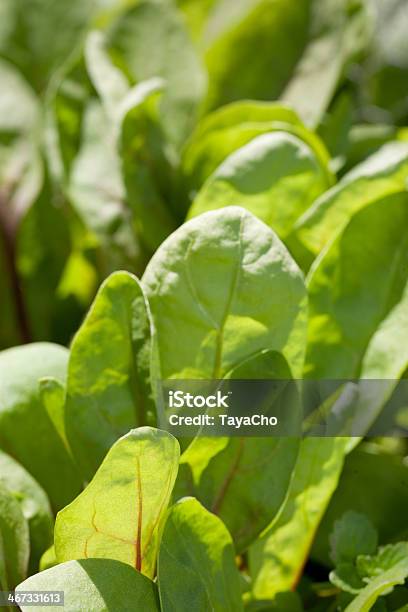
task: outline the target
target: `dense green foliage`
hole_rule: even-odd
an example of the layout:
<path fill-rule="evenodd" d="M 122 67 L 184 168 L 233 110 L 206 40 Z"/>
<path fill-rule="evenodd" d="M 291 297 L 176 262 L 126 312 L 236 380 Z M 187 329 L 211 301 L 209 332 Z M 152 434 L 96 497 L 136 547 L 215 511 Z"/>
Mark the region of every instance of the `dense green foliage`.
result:
<path fill-rule="evenodd" d="M 408 602 L 408 447 L 405 438 L 364 438 L 388 409 L 403 405 L 398 421 L 406 433 L 408 397 L 399 397 L 398 380 L 408 378 L 408 127 L 408 5 L 401 0 L 1 0 L 0 19 L 0 590 L 63 590 L 68 612 L 264 612 L 407 611 Z M 236 437 L 179 439 L 162 429 L 163 406 L 157 382 L 163 379 L 224 379 L 238 379 L 357 380 L 332 394 L 324 405 L 358 423 L 358 437 Z M 380 392 L 363 383 L 368 379 L 384 379 Z"/>

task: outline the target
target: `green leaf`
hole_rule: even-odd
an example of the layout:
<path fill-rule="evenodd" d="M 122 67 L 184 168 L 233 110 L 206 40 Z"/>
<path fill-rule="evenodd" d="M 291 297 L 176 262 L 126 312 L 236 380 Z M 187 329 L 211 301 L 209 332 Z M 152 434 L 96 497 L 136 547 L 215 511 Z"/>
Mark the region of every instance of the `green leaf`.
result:
<path fill-rule="evenodd" d="M 230 207 L 217 211 L 205 213 L 185 224 L 170 236 L 153 257 L 146 270 L 142 282 L 148 297 L 157 333 L 157 346 L 161 378 L 222 378 L 228 371 L 263 349 L 277 350 L 285 357 L 295 377 L 301 374 L 306 300 L 302 275 L 284 247 L 272 231 L 254 216 L 238 207 Z"/>
<path fill-rule="evenodd" d="M 387 401 L 391 398 L 394 391 L 398 391 L 398 382 L 408 367 L 408 310 L 408 277 L 400 280 L 405 281 L 405 286 L 399 298 L 382 321 L 371 338 L 366 350 L 361 367 L 360 398 L 356 414 L 357 428 L 361 431 L 367 431 L 379 415 L 388 408 Z M 379 380 L 379 384 L 369 382 Z M 402 267 L 406 265 L 403 258 Z"/>
<path fill-rule="evenodd" d="M 127 563 L 149 577 L 154 577 L 159 540 L 166 510 L 177 473 L 179 457 L 178 441 L 166 432 L 144 427 L 129 432 L 113 445 L 89 485 L 74 501 L 57 515 L 55 531 L 55 544 L 56 558 L 59 563 L 71 560 L 92 557 L 116 559 Z"/>
<path fill-rule="evenodd" d="M 124 73 L 114 65 L 106 49 L 106 41 L 102 32 L 94 30 L 88 34 L 84 51 L 87 70 L 92 83 L 97 91 L 108 116 L 114 122 L 117 118 L 119 108 L 130 88 L 130 84 Z"/>
<path fill-rule="evenodd" d="M 336 586 L 349 593 L 356 594 L 364 587 L 363 576 L 359 569 L 358 564 L 361 555 L 369 555 L 374 554 L 377 548 L 378 540 L 378 536 L 377 531 L 366 515 L 351 511 L 347 511 L 339 520 L 334 523 L 333 531 L 330 537 L 331 553 L 331 557 L 335 564 L 335 570 L 330 573 L 329 577 L 331 582 Z"/>
<path fill-rule="evenodd" d="M 330 539 L 331 549 L 331 557 L 336 564 L 344 562 L 353 562 L 358 555 L 366 554 L 371 555 L 377 550 L 378 538 L 377 532 L 371 521 L 365 515 L 352 511 L 348 511 L 339 520 L 335 522 L 333 532 Z"/>
<path fill-rule="evenodd" d="M 186 498 L 171 507 L 168 514 L 160 546 L 158 561 L 158 581 L 161 604 L 163 612 L 188 612 L 192 610 L 212 610 L 216 612 L 238 612 L 243 609 L 241 598 L 240 577 L 235 563 L 233 543 L 227 530 L 220 520 L 202 507 L 198 501 L 192 498 Z"/>
<path fill-rule="evenodd" d="M 66 374 L 68 351 L 61 346 L 45 343 L 36 343 L 30 345 L 9 349 L 0 353 L 0 448 L 15 458 L 38 482 L 46 491 L 54 509 L 58 509 L 70 501 L 80 491 L 80 481 L 75 468 L 48 415 L 41 402 L 38 381 L 45 376 L 50 375 L 64 381 Z"/>
<path fill-rule="evenodd" d="M 368 612 L 372 607 L 380 596 L 389 594 L 396 585 L 403 584 L 408 576 L 408 542 L 399 542 L 399 543 L 382 547 L 377 555 L 372 557 L 359 557 L 357 560 L 357 566 L 360 574 L 366 574 L 365 580 L 368 584 L 357 596 L 346 609 L 346 612 Z"/>
<path fill-rule="evenodd" d="M 30 546 L 29 543 L 29 531 L 28 524 L 23 514 L 20 504 L 0 481 L 0 588 L 3 590 L 12 590 L 19 582 L 25 578 L 28 566 Z"/>
<path fill-rule="evenodd" d="M 17 266 L 29 332 L 33 340 L 52 339 L 62 344 L 68 343 L 81 319 L 82 311 L 77 301 L 71 303 L 57 291 L 71 250 L 70 218 L 60 197 L 46 176 L 41 191 L 33 202 L 20 222 L 16 239 L 16 250 Z"/>
<path fill-rule="evenodd" d="M 175 496 L 194 495 L 210 510 L 221 518 L 229 530 L 239 553 L 245 550 L 276 515 L 285 499 L 299 448 L 299 440 L 292 438 L 196 438 L 182 455 L 180 461 L 180 471 L 175 492 Z"/>
<path fill-rule="evenodd" d="M 312 4 L 312 10 L 309 39 L 306 47 L 281 97 L 282 101 L 292 106 L 299 114 L 307 125 L 315 127 L 321 119 L 327 109 L 334 94 L 344 77 L 344 68 L 367 44 L 370 31 L 368 11 L 363 3 L 355 2 L 352 9 L 344 0 L 320 0 Z"/>
<path fill-rule="evenodd" d="M 28 523 L 30 532 L 30 568 L 32 572 L 37 569 L 39 560 L 43 552 L 52 543 L 53 525 L 53 518 L 49 502 L 46 494 L 40 486 L 21 465 L 11 457 L 0 450 L 0 483 L 19 501 L 24 516 Z"/>
<path fill-rule="evenodd" d="M 269 1 L 263 0 L 236 2 L 232 0 L 217 4 L 206 24 L 204 43 L 206 62 L 209 73 L 210 83 L 207 104 L 211 109 L 237 99 L 254 98 L 269 100 L 279 98 L 301 55 L 308 35 L 311 2 L 307 0 L 301 3 L 288 2 L 284 0 Z"/>
<path fill-rule="evenodd" d="M 188 495 L 194 495 L 210 510 L 219 515 L 231 533 L 238 552 L 245 550 L 271 521 L 280 509 L 286 495 L 292 472 L 296 462 L 299 445 L 299 439 L 282 437 L 248 438 L 225 438 L 211 439 L 198 436 L 181 456 L 179 472 L 173 497 L 178 498 Z M 272 413 L 275 400 L 287 409 L 290 405 L 291 414 L 285 416 L 296 426 L 299 421 L 297 395 L 292 385 L 286 385 L 286 381 L 291 379 L 291 373 L 287 363 L 280 353 L 272 351 L 262 351 L 252 356 L 226 375 L 227 379 L 244 380 L 248 379 L 269 380 L 275 379 L 279 381 L 274 392 L 268 399 L 268 408 Z M 236 511 L 238 500 L 240 505 L 240 513 Z"/>
<path fill-rule="evenodd" d="M 320 197 L 298 221 L 295 228 L 295 238 L 309 251 L 307 266 L 311 263 L 312 259 L 328 244 L 343 231 L 353 215 L 365 207 L 390 195 L 404 191 L 406 187 L 406 179 L 408 163 L 408 144 L 403 142 L 395 142 L 384 146 L 376 153 L 343 177 L 339 183 L 325 194 Z"/>
<path fill-rule="evenodd" d="M 40 560 L 39 566 L 39 570 L 42 571 L 49 569 L 57 565 L 57 562 L 55 554 L 55 549 L 54 545 L 52 545 L 44 552 Z"/>
<path fill-rule="evenodd" d="M 315 134 L 305 128 L 296 114 L 289 108 L 275 102 L 261 102 L 252 100 L 233 103 L 221 108 L 205 117 L 198 125 L 188 142 L 185 148 L 182 161 L 184 197 L 191 198 L 207 179 L 229 155 L 258 136 L 275 131 L 284 131 L 294 135 L 304 142 L 313 152 L 318 160 L 321 167 L 326 172 L 327 188 L 335 181 L 328 168 L 329 156 L 323 144 Z"/>
<path fill-rule="evenodd" d="M 301 597 L 298 592 L 283 592 L 277 594 L 273 600 L 253 600 L 248 602 L 245 607 L 245 612 L 304 612 L 304 609 Z"/>
<path fill-rule="evenodd" d="M 84 112 L 91 98 L 94 94 L 90 80 L 87 75 L 84 60 L 82 56 L 64 70 L 63 78 L 57 80 L 54 84 L 53 90 L 47 94 L 45 112 L 46 130 L 46 154 L 51 176 L 59 183 L 66 184 L 72 165 L 81 147 Z"/>
<path fill-rule="evenodd" d="M 118 111 L 118 145 L 121 158 L 121 166 L 128 199 L 140 241 L 149 255 L 153 253 L 161 243 L 175 229 L 176 224 L 167 201 L 170 196 L 172 188 L 172 164 L 166 151 L 169 147 L 165 140 L 165 136 L 159 122 L 157 106 L 163 86 L 163 80 L 157 78 L 142 82 L 128 93 Z"/>
<path fill-rule="evenodd" d="M 135 271 L 140 268 L 143 257 L 130 207 L 127 202 L 125 188 L 122 177 L 120 159 L 116 149 L 112 125 L 101 105 L 94 99 L 87 104 L 83 117 L 81 146 L 72 166 L 69 179 L 68 194 L 74 208 L 88 230 L 96 237 L 96 241 L 102 252 L 105 274 L 123 266 Z"/>
<path fill-rule="evenodd" d="M 94 612 L 133 612 L 138 609 L 147 612 L 160 612 L 156 589 L 154 583 L 127 565 L 111 559 L 86 559 L 69 561 L 30 577 L 16 588 L 17 593 L 25 591 L 42 592 L 51 590 L 64 592 L 64 612 L 77 612 L 81 610 L 88 610 Z M 38 612 L 58 612 L 62 607 L 48 605 L 37 606 Z M 22 612 L 29 612 L 32 608 L 24 604 L 20 605 Z"/>
<path fill-rule="evenodd" d="M 253 578 L 253 594 L 258 599 L 273 598 L 278 592 L 294 589 L 299 581 L 317 529 L 331 497 L 337 486 L 342 468 L 347 445 L 347 438 L 306 438 L 302 442 L 286 500 L 278 517 L 264 532 L 260 538 L 250 549 L 250 567 Z"/>
<path fill-rule="evenodd" d="M 364 372 L 364 376 L 385 378 L 390 375 L 391 369 L 374 367 L 383 352 L 384 335 L 376 338 L 377 348 L 372 347 L 371 366 L 360 370 L 367 346 L 383 320 L 393 311 L 396 320 L 390 321 L 390 328 L 402 322 L 400 313 L 403 308 L 404 291 L 407 281 L 407 236 L 405 230 L 408 220 L 407 194 L 401 193 L 379 200 L 356 213 L 344 231 L 324 250 L 314 266 L 308 281 L 310 305 L 309 334 L 305 373 L 313 378 L 351 378 Z M 404 366 L 404 351 L 397 363 L 391 378 L 397 378 Z M 389 342 L 392 335 L 387 333 Z"/>
<path fill-rule="evenodd" d="M 37 91 L 43 91 L 48 85 L 55 74 L 69 58 L 77 52 L 96 4 L 91 0 L 61 0 L 57 2 L 49 2 L 45 0 L 6 0 L 3 9 L 7 27 L 2 28 L 0 35 L 0 54 L 16 64 Z"/>
<path fill-rule="evenodd" d="M 43 405 L 55 429 L 68 452 L 71 454 L 71 451 L 66 434 L 65 412 L 66 400 L 66 390 L 64 385 L 56 379 L 51 377 L 46 377 L 39 380 L 40 397 Z"/>
<path fill-rule="evenodd" d="M 131 88 L 125 76 L 112 62 L 105 47 L 105 42 L 100 32 L 93 32 L 88 38 L 86 50 L 87 68 L 93 83 L 99 94 L 107 116 L 111 124 L 111 133 L 106 146 L 114 144 L 118 150 L 125 191 L 123 206 L 127 208 L 139 241 L 148 253 L 152 253 L 176 226 L 164 200 L 164 195 L 170 188 L 172 168 L 166 151 L 169 147 L 161 126 L 158 105 L 165 84 L 162 78 L 154 78 L 142 82 Z M 102 131 L 100 136 L 107 140 Z"/>
<path fill-rule="evenodd" d="M 312 150 L 298 138 L 288 133 L 278 132 L 260 135 L 229 156 L 208 179 L 194 201 L 188 216 L 192 217 L 209 210 L 214 210 L 225 206 L 238 205 L 248 210 L 268 225 L 283 239 L 288 235 L 297 219 L 328 186 L 326 170 L 322 168 Z"/>
<path fill-rule="evenodd" d="M 354 563 L 349 561 L 339 563 L 334 570 L 330 572 L 329 577 L 331 583 L 338 588 L 347 593 L 354 595 L 359 593 L 365 585 L 357 571 Z"/>
<path fill-rule="evenodd" d="M 162 77 L 167 82 L 167 90 L 161 103 L 161 114 L 164 126 L 171 141 L 178 145 L 182 144 L 197 116 L 199 104 L 206 88 L 206 78 L 201 62 L 196 54 L 180 14 L 173 4 L 156 0 L 142 0 L 119 17 L 110 30 L 110 47 L 120 63 L 131 76 L 134 81 L 138 82 L 155 77 Z"/>
<path fill-rule="evenodd" d="M 373 9 L 374 25 L 369 56 L 364 67 L 361 84 L 367 108 L 364 109 L 366 115 L 368 109 L 376 109 L 373 117 L 391 124 L 406 122 L 408 106 L 407 105 L 405 84 L 408 76 L 407 46 L 405 32 L 408 13 L 406 3 L 402 0 L 390 0 L 386 3 L 375 0 L 372 3 Z"/>
<path fill-rule="evenodd" d="M 408 562 L 408 542 L 399 542 L 395 544 L 389 544 L 380 548 L 376 555 L 361 554 L 357 559 L 357 568 L 361 576 L 363 576 L 366 580 L 374 578 L 380 575 L 384 572 L 403 561 Z"/>
<path fill-rule="evenodd" d="M 152 421 L 151 391 L 149 382 L 150 368 L 150 319 L 148 306 L 137 278 L 126 272 L 115 272 L 103 283 L 87 316 L 72 343 L 68 369 L 67 394 L 65 413 L 66 434 L 76 460 L 87 480 L 93 475 L 107 451 L 116 440 L 135 425 L 139 426 Z"/>
<path fill-rule="evenodd" d="M 40 110 L 39 101 L 28 83 L 14 65 L 0 58 L 0 81 L 2 89 L 2 94 L 0 102 L 0 132 L 9 134 L 31 132 L 36 129 L 37 125 L 40 121 Z"/>

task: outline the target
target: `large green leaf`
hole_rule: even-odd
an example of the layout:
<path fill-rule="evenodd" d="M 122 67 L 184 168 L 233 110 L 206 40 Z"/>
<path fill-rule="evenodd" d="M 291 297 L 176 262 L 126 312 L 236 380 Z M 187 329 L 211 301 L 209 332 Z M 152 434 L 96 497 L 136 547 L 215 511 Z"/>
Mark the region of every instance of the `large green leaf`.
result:
<path fill-rule="evenodd" d="M 286 496 L 292 472 L 296 462 L 299 445 L 299 439 L 286 437 L 257 437 L 239 438 L 235 437 L 211 439 L 198 436 L 181 456 L 179 472 L 175 488 L 175 498 L 193 494 L 210 510 L 220 516 L 229 530 L 239 552 L 246 549 L 272 520 L 279 510 Z M 280 354 L 272 351 L 262 351 L 249 358 L 227 374 L 226 378 L 238 380 L 278 380 L 276 387 L 269 397 L 268 410 L 273 410 L 277 403 L 292 414 L 285 414 L 285 421 L 292 432 L 299 422 L 298 396 L 294 385 L 285 383 L 292 377 L 287 363 Z M 236 511 L 238 501 L 240 505 L 240 512 Z"/>
<path fill-rule="evenodd" d="M 252 100 L 233 103 L 221 108 L 205 117 L 198 125 L 185 148 L 183 155 L 183 178 L 185 197 L 192 197 L 205 181 L 229 155 L 258 136 L 269 132 L 280 131 L 288 132 L 296 136 L 312 149 L 322 168 L 326 172 L 327 188 L 331 186 L 334 180 L 328 168 L 329 158 L 327 151 L 318 137 L 312 132 L 306 129 L 294 111 L 278 103 L 262 102 Z"/>
<path fill-rule="evenodd" d="M 206 78 L 200 60 L 196 54 L 181 16 L 173 4 L 156 0 L 142 0 L 120 16 L 112 26 L 110 33 L 110 45 L 116 57 L 136 82 L 158 76 L 164 78 L 168 85 L 162 103 L 161 112 L 165 128 L 170 139 L 178 145 L 184 140 L 196 118 L 199 104 L 206 88 Z"/>
<path fill-rule="evenodd" d="M 86 559 L 69 561 L 30 577 L 18 586 L 16 593 L 27 591 L 62 591 L 64 595 L 64 612 L 90 611 L 95 612 L 132 612 L 139 610 L 146 612 L 160 612 L 156 588 L 152 581 L 134 570 L 127 565 L 111 559 Z M 37 605 L 38 612 L 58 612 L 62 607 L 49 605 Z M 24 604 L 19 604 L 22 612 L 30 612 L 33 608 Z"/>
<path fill-rule="evenodd" d="M 143 425 L 152 420 L 149 380 L 150 358 L 150 321 L 148 307 L 138 280 L 128 272 L 115 272 L 103 283 L 87 316 L 72 343 L 68 369 L 67 394 L 65 413 L 66 434 L 76 459 L 84 475 L 88 479 L 92 476 L 106 453 L 116 439 L 133 427 Z"/>
<path fill-rule="evenodd" d="M 250 97 L 267 100 L 276 99 L 282 92 L 291 74 L 303 51 L 308 35 L 311 0 L 306 0 L 300 3 L 283 0 L 245 0 L 241 2 L 228 1 L 216 4 L 206 24 L 204 41 L 205 55 L 210 78 L 210 84 L 207 105 L 213 108 L 234 100 Z"/>
<path fill-rule="evenodd" d="M 168 514 L 160 546 L 158 561 L 158 581 L 162 612 L 190 612 L 190 610 L 212 610 L 216 612 L 238 612 L 243 609 L 241 597 L 241 588 L 239 572 L 235 564 L 233 543 L 230 535 L 221 520 L 203 508 L 198 501 L 192 498 L 186 498 L 171 507 Z"/>
<path fill-rule="evenodd" d="M 0 450 L 0 481 L 16 498 L 19 502 L 24 516 L 28 523 L 30 531 L 30 567 L 32 571 L 37 569 L 39 560 L 45 549 L 49 547 L 52 541 L 53 523 L 53 518 L 49 502 L 45 492 L 40 486 L 21 465 L 11 457 Z"/>
<path fill-rule="evenodd" d="M 167 432 L 144 427 L 129 432 L 115 443 L 108 453 L 93 479 L 83 492 L 68 506 L 57 515 L 55 531 L 55 551 L 58 562 L 95 557 L 115 559 L 127 563 L 149 577 L 154 577 L 159 540 L 167 507 L 177 473 L 179 457 L 179 446 L 177 440 Z"/>
<path fill-rule="evenodd" d="M 273 598 L 278 592 L 294 589 L 300 578 L 312 544 L 316 531 L 332 495 L 335 490 L 341 473 L 348 438 L 307 438 L 302 442 L 286 500 L 278 517 L 265 531 L 260 538 L 250 549 L 250 569 L 253 580 L 253 593 L 255 598 L 260 599 Z"/>
<path fill-rule="evenodd" d="M 19 582 L 25 578 L 28 566 L 29 556 L 29 528 L 19 503 L 0 481 L 0 588 L 3 590 L 12 590 Z"/>
<path fill-rule="evenodd" d="M 403 142 L 395 142 L 386 145 L 373 155 L 342 178 L 338 184 L 325 194 L 321 196 L 297 222 L 294 234 L 294 248 L 299 241 L 306 252 L 302 253 L 304 267 L 308 267 L 312 261 L 323 248 L 334 240 L 344 229 L 354 214 L 365 207 L 388 196 L 405 190 L 408 171 L 408 144 Z"/>
<path fill-rule="evenodd" d="M 289 485 L 291 474 L 295 464 L 300 442 L 294 438 L 234 438 L 196 438 L 180 458 L 180 471 L 175 492 L 176 496 L 194 495 L 210 510 L 221 518 L 229 530 L 239 552 L 245 550 L 276 515 L 285 499 Z"/>
<path fill-rule="evenodd" d="M 384 348 L 385 334 L 389 343 L 391 335 L 386 327 L 394 328 L 403 322 L 400 311 L 405 309 L 402 302 L 407 281 L 408 236 L 405 230 L 408 220 L 407 193 L 386 197 L 356 213 L 345 230 L 323 252 L 314 265 L 308 282 L 310 305 L 309 333 L 305 372 L 312 377 L 343 378 L 358 376 L 361 372 L 364 376 L 386 378 L 392 374 L 392 378 L 398 378 L 404 369 L 404 354 L 399 358 L 394 370 L 378 367 Z M 391 311 L 392 315 L 382 329 L 382 335 L 378 336 L 372 346 L 363 371 L 361 365 L 369 343 L 377 329 Z M 401 327 L 399 334 L 403 333 L 405 328 Z M 394 342 L 398 341 L 398 333 Z"/>
<path fill-rule="evenodd" d="M 299 376 L 302 368 L 306 297 L 302 275 L 281 242 L 269 228 L 249 213 L 238 207 L 228 208 L 206 213 L 186 223 L 167 239 L 150 261 L 142 281 L 148 297 L 157 333 L 157 344 L 161 378 L 221 378 L 231 369 L 262 349 L 269 349 L 281 352 L 288 362 L 294 376 Z"/>
<path fill-rule="evenodd" d="M 60 0 L 56 2 L 48 0 L 5 0 L 2 9 L 2 17 L 5 21 L 5 25 L 0 31 L 0 54 L 16 64 L 38 91 L 44 91 L 53 76 L 72 55 L 77 51 L 95 7 L 93 0 Z"/>
<path fill-rule="evenodd" d="M 189 218 L 206 211 L 237 204 L 248 210 L 267 224 L 283 239 L 291 230 L 296 220 L 328 186 L 326 170 L 321 167 L 312 150 L 296 136 L 279 131 L 258 136 L 227 158 L 210 177 L 199 192 L 189 212 Z"/>
<path fill-rule="evenodd" d="M 0 355 L 0 447 L 16 459 L 39 483 L 46 491 L 54 509 L 58 509 L 70 501 L 80 491 L 80 481 L 74 466 L 40 399 L 38 382 L 40 378 L 50 375 L 61 380 L 65 380 L 68 354 L 68 350 L 60 346 L 46 343 L 37 343 L 3 351 Z"/>

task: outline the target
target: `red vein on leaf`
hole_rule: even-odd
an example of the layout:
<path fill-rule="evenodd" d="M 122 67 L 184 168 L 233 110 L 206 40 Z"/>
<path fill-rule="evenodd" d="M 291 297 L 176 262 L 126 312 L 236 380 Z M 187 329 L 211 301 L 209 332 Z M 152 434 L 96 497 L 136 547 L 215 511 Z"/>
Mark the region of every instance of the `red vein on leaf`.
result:
<path fill-rule="evenodd" d="M 166 493 L 163 497 L 156 515 L 156 517 L 146 539 L 145 545 L 143 549 L 143 556 L 145 556 L 147 550 L 156 528 L 158 524 L 165 504 L 168 500 L 170 496 L 172 481 L 172 474 L 170 470 L 169 473 L 166 485 Z"/>
<path fill-rule="evenodd" d="M 143 508 L 142 491 L 141 481 L 140 460 L 138 456 L 136 459 L 136 463 L 138 496 L 138 515 L 137 534 L 135 540 L 136 557 L 135 562 L 135 566 L 138 571 L 141 571 L 142 563 L 141 539 L 142 535 L 142 512 Z"/>
<path fill-rule="evenodd" d="M 241 437 L 239 440 L 239 445 L 236 457 L 220 488 L 219 492 L 214 501 L 211 510 L 215 515 L 219 512 L 223 502 L 228 489 L 233 479 L 237 472 L 244 448 L 244 441 Z"/>
<path fill-rule="evenodd" d="M 85 558 L 89 558 L 88 551 L 88 546 L 91 539 L 96 534 L 100 534 L 106 537 L 134 546 L 136 545 L 136 540 L 129 540 L 116 535 L 108 533 L 97 526 L 95 521 L 96 517 L 96 510 L 95 505 L 93 513 L 91 520 L 91 524 L 94 531 L 90 536 L 86 539 L 84 549 L 84 554 Z"/>

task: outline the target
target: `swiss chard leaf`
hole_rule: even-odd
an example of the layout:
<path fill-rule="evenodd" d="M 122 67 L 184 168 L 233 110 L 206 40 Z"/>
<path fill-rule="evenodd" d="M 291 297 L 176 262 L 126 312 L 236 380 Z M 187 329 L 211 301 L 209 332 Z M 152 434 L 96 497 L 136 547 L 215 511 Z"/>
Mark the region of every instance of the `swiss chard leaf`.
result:
<path fill-rule="evenodd" d="M 217 211 L 205 213 L 183 225 L 166 240 L 149 263 L 142 280 L 148 297 L 157 334 L 157 346 L 161 378 L 220 378 L 258 351 L 268 349 L 282 352 L 295 376 L 301 375 L 303 357 L 302 338 L 304 337 L 306 297 L 302 275 L 281 242 L 269 228 L 249 213 L 238 207 L 230 207 Z M 257 299 L 258 295 L 264 295 L 262 302 Z"/>
<path fill-rule="evenodd" d="M 227 158 L 208 179 L 194 201 L 189 213 L 189 217 L 211 210 L 231 205 L 238 205 L 248 210 L 268 225 L 283 239 L 288 235 L 297 219 L 320 194 L 328 188 L 326 169 L 321 167 L 318 160 L 308 145 L 295 136 L 288 133 L 278 131 L 257 137 Z"/>
<path fill-rule="evenodd" d="M 179 457 L 179 445 L 175 438 L 166 432 L 144 427 L 129 432 L 112 446 L 91 482 L 77 498 L 57 515 L 55 531 L 55 544 L 56 558 L 59 563 L 75 559 L 83 559 L 100 557 L 125 562 L 151 578 L 154 576 L 159 539 L 172 489 L 177 473 Z"/>
<path fill-rule="evenodd" d="M 122 179 L 120 158 L 116 150 L 112 125 L 100 103 L 92 98 L 85 108 L 82 123 L 82 139 L 80 148 L 71 168 L 68 187 L 68 196 L 75 210 L 88 230 L 92 233 L 101 251 L 102 267 L 101 272 L 105 275 L 116 268 L 125 266 L 131 270 L 140 268 L 143 256 L 126 196 L 126 190 Z"/>
<path fill-rule="evenodd" d="M 359 376 L 367 346 L 376 330 L 392 309 L 397 321 L 390 321 L 390 327 L 396 325 L 400 315 L 397 306 L 400 302 L 403 311 L 404 288 L 407 282 L 407 236 L 405 230 L 408 220 L 407 193 L 399 193 L 380 200 L 356 213 L 343 233 L 333 240 L 314 265 L 308 283 L 310 303 L 309 333 L 305 372 L 308 376 L 334 378 Z M 373 367 L 380 355 L 374 346 L 371 367 L 364 367 L 364 377 L 386 377 L 390 375 L 390 370 Z M 401 364 L 399 363 L 391 377 L 396 378 L 401 374 Z M 378 338 L 379 351 L 384 340 L 384 336 Z"/>
<path fill-rule="evenodd" d="M 408 144 L 403 142 L 394 142 L 384 146 L 377 152 L 342 178 L 338 184 L 320 197 L 298 221 L 294 231 L 294 242 L 299 241 L 308 254 L 302 254 L 302 267 L 309 267 L 312 261 L 323 248 L 342 232 L 354 214 L 365 207 L 390 195 L 404 191 L 408 164 Z"/>
<path fill-rule="evenodd" d="M 202 507 L 198 501 L 192 498 L 185 498 L 170 508 L 161 541 L 158 560 L 158 580 L 161 603 L 163 612 L 188 612 L 192 610 L 214 610 L 214 612 L 238 612 L 243 609 L 241 598 L 239 573 L 235 564 L 233 544 L 228 531 L 220 520 Z"/>
<path fill-rule="evenodd" d="M 24 516 L 28 522 L 30 533 L 30 568 L 32 572 L 37 569 L 39 560 L 43 552 L 52 543 L 53 519 L 49 502 L 45 492 L 40 486 L 20 464 L 7 454 L 0 451 L 0 481 L 19 502 Z"/>
<path fill-rule="evenodd" d="M 159 120 L 157 108 L 164 81 L 156 78 L 141 83 L 130 90 L 119 110 L 118 145 L 121 158 L 121 166 L 129 203 L 140 240 L 148 254 L 152 254 L 176 226 L 170 206 L 172 185 L 172 165 L 166 151 L 167 145 Z"/>
<path fill-rule="evenodd" d="M 0 448 L 18 460 L 46 491 L 54 509 L 59 509 L 71 500 L 80 491 L 80 480 L 74 465 L 64 445 L 54 427 L 41 401 L 38 382 L 43 376 L 52 375 L 64 381 L 66 374 L 68 351 L 61 346 L 45 343 L 37 343 L 3 351 L 0 356 Z"/>
<path fill-rule="evenodd" d="M 275 102 L 261 102 L 253 101 L 241 101 L 227 105 L 208 115 L 199 123 L 185 147 L 182 160 L 183 184 L 185 192 L 184 196 L 191 199 L 195 193 L 224 160 L 236 150 L 250 142 L 254 138 L 260 135 L 276 131 L 283 131 L 292 134 L 302 140 L 312 150 L 326 174 L 327 188 L 333 183 L 334 179 L 328 168 L 329 156 L 323 144 L 315 134 L 305 128 L 296 114 L 289 108 Z"/>
<path fill-rule="evenodd" d="M 180 472 L 175 492 L 176 496 L 194 495 L 210 510 L 221 518 L 228 528 L 240 553 L 246 549 L 277 514 L 286 496 L 292 471 L 295 464 L 299 446 L 299 440 L 291 438 L 269 438 L 196 438 L 183 454 L 180 461 Z M 237 514 L 237 504 L 242 508 Z"/>
<path fill-rule="evenodd" d="M 4 590 L 12 590 L 19 582 L 25 578 L 28 566 L 30 546 L 29 541 L 29 531 L 28 524 L 24 516 L 20 505 L 16 498 L 5 488 L 2 482 L 0 482 L 0 587 Z"/>
<path fill-rule="evenodd" d="M 105 454 L 117 438 L 136 425 L 143 425 L 152 419 L 149 381 L 150 357 L 150 321 L 148 307 L 139 283 L 134 276 L 126 272 L 116 272 L 103 283 L 87 316 L 72 343 L 68 369 L 67 392 L 65 415 L 65 426 L 66 434 L 76 460 L 85 478 L 89 479 L 96 470 Z"/>
<path fill-rule="evenodd" d="M 299 446 L 299 439 L 283 437 L 210 439 L 198 436 L 181 456 L 179 473 L 175 488 L 175 497 L 194 495 L 209 509 L 222 519 L 232 535 L 236 548 L 240 552 L 246 549 L 277 514 L 286 496 L 292 472 L 296 462 Z M 279 352 L 263 351 L 250 357 L 236 368 L 227 374 L 226 378 L 241 379 L 279 379 L 275 394 L 268 398 L 268 409 L 273 409 L 275 399 L 292 413 L 285 416 L 288 423 L 292 417 L 295 427 L 299 418 L 297 398 L 292 385 L 286 386 L 286 381 L 292 377 L 287 363 Z M 239 499 L 241 510 L 238 514 L 235 505 Z"/>
<path fill-rule="evenodd" d="M 347 445 L 347 438 L 308 438 L 302 441 L 298 457 L 289 488 L 286 500 L 278 517 L 264 532 L 251 548 L 249 557 L 251 573 L 253 577 L 253 592 L 256 599 L 273 598 L 277 593 L 295 588 L 299 580 L 317 529 L 340 477 Z"/>
<path fill-rule="evenodd" d="M 16 593 L 27 591 L 38 592 L 51 591 L 62 591 L 64 595 L 64 612 L 78 612 L 78 610 L 92 610 L 92 612 L 133 612 L 138 609 L 147 612 L 160 612 L 156 587 L 153 582 L 127 565 L 118 561 L 110 559 L 85 559 L 69 561 L 30 577 L 18 586 Z M 37 606 L 38 612 L 50 612 L 50 604 Z M 24 604 L 20 605 L 22 612 L 29 612 L 32 608 Z"/>

